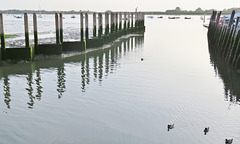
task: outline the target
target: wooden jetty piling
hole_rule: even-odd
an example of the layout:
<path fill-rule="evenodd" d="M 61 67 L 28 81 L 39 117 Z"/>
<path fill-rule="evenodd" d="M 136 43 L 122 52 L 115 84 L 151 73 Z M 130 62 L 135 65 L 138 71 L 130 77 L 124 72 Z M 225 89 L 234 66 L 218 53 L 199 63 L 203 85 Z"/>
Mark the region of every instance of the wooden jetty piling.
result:
<path fill-rule="evenodd" d="M 102 15 L 100 12 L 98 15 L 98 38 L 101 38 L 102 36 L 103 27 L 102 24 Z"/>
<path fill-rule="evenodd" d="M 88 15 L 89 14 L 85 13 L 85 40 L 87 41 L 89 39 L 89 35 L 88 22 Z"/>
<path fill-rule="evenodd" d="M 81 11 L 80 16 L 80 39 L 83 43 L 84 39 L 84 34 L 83 21 L 83 13 Z"/>
<path fill-rule="evenodd" d="M 233 10 L 230 18 L 228 23 L 223 22 L 219 23 L 221 12 L 218 13 L 214 10 L 211 16 L 208 31 L 208 37 L 209 49 L 213 54 L 212 50 L 213 51 L 227 63 L 231 64 L 233 67 L 239 70 L 240 68 L 240 32 L 237 27 L 240 19 L 238 16 L 236 20 L 235 25 L 233 25 L 234 20 L 235 10 Z"/>
<path fill-rule="evenodd" d="M 63 17 L 61 12 L 59 15 L 60 29 L 60 43 L 63 43 Z"/>
<path fill-rule="evenodd" d="M 114 13 L 112 11 L 111 16 L 111 34 L 115 33 L 114 32 Z"/>
<path fill-rule="evenodd" d="M 25 47 L 28 48 L 29 46 L 30 41 L 29 38 L 29 30 L 28 17 L 27 13 L 24 13 L 24 18 L 25 32 Z"/>
<path fill-rule="evenodd" d="M 122 29 L 122 13 L 120 11 L 119 16 L 119 31 L 123 30 Z"/>
<path fill-rule="evenodd" d="M 133 28 L 133 27 L 134 19 L 133 21 L 134 17 L 133 13 L 131 13 L 131 28 Z"/>
<path fill-rule="evenodd" d="M 1 41 L 1 45 L 0 58 L 1 60 L 5 60 L 6 58 L 6 50 L 5 41 L 4 26 L 3 14 L 1 12 L 0 17 L 0 29 Z"/>
<path fill-rule="evenodd" d="M 118 29 L 118 13 L 115 13 L 115 30 L 117 33 Z"/>
<path fill-rule="evenodd" d="M 128 16 L 127 20 L 128 24 L 127 22 L 127 28 L 130 29 L 130 13 L 127 13 L 127 18 Z"/>
<path fill-rule="evenodd" d="M 109 15 L 107 11 L 105 14 L 105 35 L 108 35 L 109 33 Z"/>
<path fill-rule="evenodd" d="M 59 18 L 58 13 L 55 13 L 55 22 L 56 36 L 56 44 L 60 44 L 60 36 L 59 23 Z"/>
<path fill-rule="evenodd" d="M 93 37 L 96 37 L 97 28 L 96 27 L 96 13 L 93 13 Z"/>
<path fill-rule="evenodd" d="M 33 20 L 34 34 L 34 47 L 37 47 L 38 45 L 38 36 L 37 23 L 37 16 L 35 12 L 33 15 Z"/>
<path fill-rule="evenodd" d="M 129 33 L 141 31 L 138 26 L 133 24 L 133 20 L 134 18 L 133 13 L 126 12 L 122 13 L 123 12 L 117 12 L 105 13 L 105 31 L 103 35 L 103 26 L 102 19 L 103 21 L 102 13 L 98 13 L 97 16 L 95 12 L 93 15 L 93 37 L 89 37 L 89 28 L 88 13 L 85 13 L 85 21 L 82 12 L 80 12 L 80 41 L 64 41 L 63 30 L 64 32 L 63 25 L 63 14 L 55 13 L 55 20 L 56 40 L 56 44 L 39 44 L 38 37 L 38 30 L 37 15 L 35 12 L 33 15 L 33 22 L 34 46 L 31 48 L 30 43 L 29 37 L 30 33 L 29 31 L 28 16 L 26 12 L 24 15 L 25 41 L 25 47 L 21 48 L 6 48 L 5 44 L 5 40 L 3 20 L 3 16 L 4 15 L 0 14 L 0 27 L 1 45 L 0 58 L 3 60 L 8 59 L 12 59 L 16 60 L 20 59 L 25 60 L 31 60 L 36 55 L 60 55 L 64 51 L 82 51 L 88 48 L 95 48 L 103 46 L 103 44 L 111 42 L 120 37 Z M 124 19 L 122 19 L 122 14 L 124 14 Z M 96 17 L 99 17 L 97 22 Z M 123 23 L 124 21 L 124 27 Z"/>
<path fill-rule="evenodd" d="M 127 28 L 127 21 L 126 12 L 124 12 L 124 30 L 128 29 Z"/>

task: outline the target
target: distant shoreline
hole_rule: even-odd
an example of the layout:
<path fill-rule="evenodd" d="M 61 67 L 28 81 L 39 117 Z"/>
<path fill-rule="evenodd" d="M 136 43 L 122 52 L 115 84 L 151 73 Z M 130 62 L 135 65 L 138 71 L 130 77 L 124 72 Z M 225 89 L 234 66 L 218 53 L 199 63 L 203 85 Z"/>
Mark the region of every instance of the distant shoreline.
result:
<path fill-rule="evenodd" d="M 80 12 L 85 13 L 91 14 L 95 12 L 93 11 L 61 11 L 53 11 L 37 10 L 0 10 L 0 13 L 7 14 L 22 14 L 26 13 L 31 14 L 35 13 L 38 14 L 53 14 L 57 13 L 70 14 L 79 14 Z M 153 11 L 140 11 L 138 12 L 142 12 L 146 15 L 204 15 L 204 12 L 187 11 L 170 12 Z M 211 15 L 212 13 L 212 11 L 208 10 L 209 11 L 205 12 L 205 15 Z M 222 15 L 227 15 L 232 13 L 227 12 L 223 12 Z M 125 12 L 123 11 L 113 11 L 115 12 Z M 108 10 L 109 11 L 105 11 L 111 13 L 112 11 Z M 106 12 L 101 12 L 101 13 L 105 13 Z M 134 12 L 133 10 L 132 12 Z M 97 11 L 96 13 L 98 13 Z"/>

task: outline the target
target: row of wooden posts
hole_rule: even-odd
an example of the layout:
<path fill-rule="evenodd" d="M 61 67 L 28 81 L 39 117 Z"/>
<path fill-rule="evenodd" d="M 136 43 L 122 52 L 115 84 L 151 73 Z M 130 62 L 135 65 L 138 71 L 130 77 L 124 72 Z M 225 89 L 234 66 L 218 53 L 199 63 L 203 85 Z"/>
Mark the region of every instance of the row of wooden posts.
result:
<path fill-rule="evenodd" d="M 80 41 L 70 42 L 64 42 L 63 37 L 63 14 L 55 13 L 56 42 L 56 44 L 39 44 L 38 41 L 37 15 L 35 12 L 33 15 L 34 39 L 34 46 L 30 46 L 29 35 L 29 29 L 28 14 L 24 13 L 25 37 L 25 48 L 6 48 L 5 43 L 4 25 L 3 14 L 0 14 L 0 24 L 1 46 L 1 50 L 0 54 L 1 60 L 12 59 L 19 59 L 30 60 L 34 58 L 34 55 L 43 54 L 43 55 L 60 54 L 64 51 L 83 51 L 89 48 L 100 47 L 107 43 L 114 41 L 115 39 L 127 34 L 141 31 L 145 31 L 144 20 L 144 14 L 140 12 L 133 13 L 125 12 L 124 13 L 118 12 L 114 12 L 110 13 L 106 12 L 107 13 L 93 13 L 93 37 L 89 39 L 89 30 L 88 23 L 89 25 L 88 17 L 88 13 L 80 13 Z M 102 15 L 105 14 L 105 30 L 103 33 L 103 25 L 102 21 L 103 19 Z M 97 22 L 99 27 L 97 29 Z M 97 15 L 98 16 L 98 23 L 97 21 Z M 110 15 L 110 20 L 108 19 Z M 85 27 L 83 26 L 85 22 Z"/>
<path fill-rule="evenodd" d="M 220 23 L 221 14 L 221 10 L 218 14 L 217 11 L 213 11 L 212 16 L 211 14 L 210 22 L 208 30 L 208 37 L 209 49 L 212 53 L 216 53 L 224 59 L 227 63 L 231 64 L 234 68 L 239 69 L 240 67 L 240 32 L 238 26 L 239 21 L 239 17 L 238 16 L 235 20 L 235 24 L 234 25 L 234 20 L 235 10 L 233 10 L 230 19 L 228 23 L 223 23 L 225 22 Z"/>

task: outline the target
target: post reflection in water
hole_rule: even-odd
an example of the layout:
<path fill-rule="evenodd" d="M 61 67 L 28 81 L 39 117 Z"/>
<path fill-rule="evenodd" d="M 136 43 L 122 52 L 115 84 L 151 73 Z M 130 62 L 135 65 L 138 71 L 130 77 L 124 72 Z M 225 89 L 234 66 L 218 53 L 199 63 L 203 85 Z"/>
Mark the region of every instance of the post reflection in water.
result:
<path fill-rule="evenodd" d="M 28 104 L 28 108 L 32 109 L 33 108 L 35 96 L 33 96 L 33 85 L 32 87 L 33 83 L 33 77 L 32 73 L 29 73 L 27 77 L 26 76 L 28 88 L 25 89 L 28 91 L 29 99 L 30 101 L 26 104 Z"/>
<path fill-rule="evenodd" d="M 10 109 L 10 103 L 11 101 L 10 96 L 11 98 L 10 89 L 10 85 L 8 76 L 5 76 L 3 82 L 4 80 L 4 87 L 3 85 L 4 93 L 4 101 L 8 109 Z"/>
<path fill-rule="evenodd" d="M 42 92 L 41 79 L 40 70 L 38 70 L 40 69 L 36 70 L 36 79 L 35 80 L 37 88 L 36 87 L 37 91 L 36 98 L 39 100 L 41 100 Z"/>
<path fill-rule="evenodd" d="M 225 99 L 226 101 L 230 101 L 232 103 L 238 103 L 239 105 L 240 97 L 240 88 L 239 90 L 240 84 L 240 75 L 237 71 L 236 69 L 235 69 L 224 61 L 221 56 L 220 58 L 219 55 L 210 49 L 209 50 L 210 56 L 210 60 L 214 68 L 216 76 L 218 76 L 222 79 L 224 86 Z"/>
<path fill-rule="evenodd" d="M 143 35 L 138 35 L 136 36 L 132 36 L 128 38 L 121 39 L 120 41 L 113 43 L 111 47 L 103 49 L 91 51 L 87 53 L 73 56 L 65 58 L 61 58 L 45 59 L 27 63 L 23 65 L 19 64 L 13 67 L 13 66 L 0 67 L 0 71 L 3 71 L 3 76 L 0 80 L 2 79 L 3 84 L 3 88 L 4 102 L 9 110 L 10 108 L 11 97 L 10 90 L 10 80 L 8 75 L 17 75 L 15 76 L 21 75 L 26 76 L 26 82 L 27 86 L 24 91 L 27 92 L 29 99 L 28 103 L 26 101 L 28 109 L 33 109 L 35 104 L 35 100 L 41 101 L 41 100 L 44 95 L 48 95 L 48 93 L 44 94 L 44 90 L 48 90 L 49 85 L 41 83 L 48 73 L 53 73 L 57 76 L 56 89 L 57 98 L 60 99 L 64 96 L 65 91 L 67 91 L 66 82 L 67 84 L 66 77 L 67 77 L 66 72 L 68 69 L 65 64 L 77 63 L 80 69 L 79 74 L 81 77 L 81 90 L 85 93 L 87 88 L 86 86 L 90 84 L 92 78 L 92 82 L 99 82 L 99 86 L 101 86 L 103 80 L 107 78 L 109 74 L 113 74 L 122 63 L 118 62 L 134 49 L 142 43 L 144 38 Z M 49 83 L 50 79 L 47 79 L 46 83 Z M 43 70 L 47 72 L 42 73 Z M 52 70 L 53 67 L 56 70 Z M 71 81 L 68 82 L 71 83 Z"/>
<path fill-rule="evenodd" d="M 66 76 L 64 66 L 63 64 L 62 66 L 58 67 L 57 78 L 58 76 L 57 88 L 58 86 L 57 90 L 59 94 L 58 95 L 59 100 L 60 99 L 65 91 L 66 89 L 65 82 L 66 82 L 65 78 Z"/>

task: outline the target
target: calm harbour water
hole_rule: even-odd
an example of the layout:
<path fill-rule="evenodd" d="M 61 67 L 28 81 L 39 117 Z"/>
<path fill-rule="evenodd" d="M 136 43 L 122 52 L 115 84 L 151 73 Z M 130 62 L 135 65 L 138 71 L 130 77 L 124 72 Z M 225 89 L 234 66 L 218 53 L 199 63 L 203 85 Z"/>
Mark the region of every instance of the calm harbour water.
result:
<path fill-rule="evenodd" d="M 97 50 L 92 50 L 86 53 L 72 53 L 64 54 L 60 57 L 54 56 L 45 58 L 39 57 L 33 62 L 13 64 L 4 64 L 0 68 L 0 143 L 7 144 L 74 144 L 78 143 L 91 144 L 174 144 L 218 144 L 225 143 L 225 138 L 234 138 L 233 143 L 240 143 L 240 114 L 239 97 L 240 93 L 239 86 L 240 77 L 236 72 L 224 64 L 217 57 L 209 54 L 207 39 L 207 29 L 203 27 L 199 16 L 192 16 L 192 20 L 184 20 L 184 15 L 178 20 L 169 20 L 165 15 L 163 19 L 157 19 L 155 15 L 154 19 L 145 19 L 146 32 L 142 34 L 136 34 L 121 38 L 111 44 Z M 174 129 L 167 131 L 167 124 L 176 124 Z M 203 132 L 204 127 L 210 127 L 209 133 L 205 136 Z"/>

